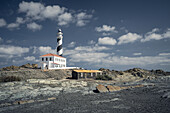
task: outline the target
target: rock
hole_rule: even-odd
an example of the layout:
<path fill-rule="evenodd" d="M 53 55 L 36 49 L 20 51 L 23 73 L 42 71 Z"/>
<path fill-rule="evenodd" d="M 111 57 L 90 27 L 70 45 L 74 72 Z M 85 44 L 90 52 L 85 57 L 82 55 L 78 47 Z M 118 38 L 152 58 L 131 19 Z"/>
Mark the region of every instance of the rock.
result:
<path fill-rule="evenodd" d="M 106 86 L 109 91 L 110 92 L 117 91 L 121 90 L 121 87 L 117 86 L 113 86 L 109 85 L 107 86 Z"/>
<path fill-rule="evenodd" d="M 29 63 L 26 64 L 19 67 L 26 68 L 32 68 L 32 65 Z"/>
<path fill-rule="evenodd" d="M 1 70 L 3 71 L 7 71 L 16 70 L 20 69 L 20 67 L 12 65 L 12 66 L 2 68 Z"/>
<path fill-rule="evenodd" d="M 32 68 L 37 69 L 38 68 L 38 64 L 32 64 Z"/>
<path fill-rule="evenodd" d="M 104 86 L 100 84 L 96 87 L 96 90 L 100 93 L 109 92 L 108 89 Z"/>

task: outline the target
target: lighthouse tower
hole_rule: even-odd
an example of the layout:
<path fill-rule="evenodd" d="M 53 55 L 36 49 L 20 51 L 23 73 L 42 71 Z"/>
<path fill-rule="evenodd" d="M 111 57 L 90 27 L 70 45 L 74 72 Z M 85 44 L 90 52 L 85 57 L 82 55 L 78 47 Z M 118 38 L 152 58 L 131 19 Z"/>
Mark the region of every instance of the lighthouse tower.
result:
<path fill-rule="evenodd" d="M 59 56 L 62 56 L 63 54 L 62 42 L 63 36 L 62 37 L 63 34 L 60 28 L 58 31 L 57 42 L 58 46 L 57 47 L 57 52 Z"/>

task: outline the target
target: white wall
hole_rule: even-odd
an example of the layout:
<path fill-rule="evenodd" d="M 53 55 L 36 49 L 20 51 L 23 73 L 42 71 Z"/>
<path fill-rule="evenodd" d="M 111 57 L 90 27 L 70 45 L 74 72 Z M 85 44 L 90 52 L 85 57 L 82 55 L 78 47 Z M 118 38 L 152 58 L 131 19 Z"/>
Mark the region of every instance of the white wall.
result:
<path fill-rule="evenodd" d="M 55 69 L 62 68 L 66 67 L 66 58 L 59 57 L 53 56 L 43 56 L 45 57 L 40 57 L 41 69 L 46 69 L 46 64 L 48 67 L 48 69 Z M 54 63 L 60 64 L 59 65 L 57 68 Z M 42 61 L 42 58 L 44 58 L 44 61 Z M 46 62 L 46 57 L 48 59 Z M 50 62 L 50 58 L 52 58 L 51 60 Z"/>

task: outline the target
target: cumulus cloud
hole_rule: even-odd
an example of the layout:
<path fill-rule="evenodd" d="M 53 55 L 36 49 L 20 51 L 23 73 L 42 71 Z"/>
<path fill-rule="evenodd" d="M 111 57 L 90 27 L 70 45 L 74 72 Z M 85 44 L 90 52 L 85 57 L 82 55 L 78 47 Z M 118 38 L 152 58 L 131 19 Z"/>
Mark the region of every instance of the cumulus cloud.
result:
<path fill-rule="evenodd" d="M 132 65 L 136 66 L 140 65 L 142 66 L 146 65 L 157 64 L 166 62 L 170 62 L 170 58 L 169 60 L 167 57 L 151 56 L 147 56 L 135 57 L 131 57 L 119 56 L 121 57 L 115 56 L 111 56 L 113 57 L 109 57 L 108 59 L 103 59 L 103 61 L 109 65 L 109 64 L 112 65 L 110 64 L 125 65 Z"/>
<path fill-rule="evenodd" d="M 159 53 L 160 56 L 170 56 L 170 53 Z"/>
<path fill-rule="evenodd" d="M 0 27 L 2 27 L 6 26 L 6 21 L 2 18 L 0 18 Z"/>
<path fill-rule="evenodd" d="M 29 2 L 21 1 L 23 2 L 19 4 L 19 12 L 26 13 L 26 16 L 31 17 L 34 19 L 41 19 L 41 13 L 45 8 L 43 4 L 36 2 Z"/>
<path fill-rule="evenodd" d="M 56 18 L 59 14 L 63 14 L 66 8 L 58 6 L 59 5 L 55 5 L 53 6 L 49 6 L 45 7 L 45 9 L 41 12 L 42 14 L 41 15 L 46 18 L 52 19 Z"/>
<path fill-rule="evenodd" d="M 114 45 L 118 42 L 113 38 L 111 37 L 102 37 L 104 38 L 99 38 L 98 40 L 98 44 L 105 45 Z"/>
<path fill-rule="evenodd" d="M 40 55 L 51 53 L 56 54 L 56 49 L 53 49 L 49 46 L 40 46 L 38 49 L 40 53 Z"/>
<path fill-rule="evenodd" d="M 68 47 L 74 47 L 76 43 L 77 42 L 72 42 L 68 44 Z"/>
<path fill-rule="evenodd" d="M 138 55 L 142 55 L 142 53 L 136 53 L 132 54 L 135 55 L 134 57 L 120 56 L 118 56 L 113 53 L 111 53 L 104 50 L 108 50 L 110 48 L 104 49 L 103 47 L 103 49 L 101 48 L 99 52 L 99 49 L 92 46 L 80 46 L 75 48 L 71 50 L 65 50 L 65 55 L 67 56 L 68 60 L 68 62 L 72 64 L 79 63 L 85 63 L 86 65 L 86 67 L 91 66 L 94 68 L 100 68 L 101 66 L 107 68 L 112 68 L 115 66 L 123 66 L 127 67 L 132 66 L 130 67 L 142 66 L 140 67 L 144 66 L 153 65 L 157 64 L 170 63 L 170 59 L 166 56 L 164 56 L 168 54 L 164 54 L 164 53 L 157 56 L 137 56 Z M 98 47 L 100 47 L 99 45 Z"/>
<path fill-rule="evenodd" d="M 25 20 L 21 17 L 17 17 L 16 19 L 16 23 L 21 24 L 25 23 Z"/>
<path fill-rule="evenodd" d="M 101 27 L 97 27 L 94 29 L 98 32 L 118 32 L 114 29 L 117 27 L 114 26 L 104 25 Z"/>
<path fill-rule="evenodd" d="M 33 31 L 40 30 L 42 29 L 42 26 L 34 22 L 33 23 L 27 24 L 27 28 Z"/>
<path fill-rule="evenodd" d="M 16 28 L 19 29 L 19 26 L 24 23 L 25 23 L 25 20 L 21 17 L 17 17 L 16 20 L 16 22 L 8 24 L 7 27 L 7 28 L 11 30 Z"/>
<path fill-rule="evenodd" d="M 80 53 L 94 52 L 104 51 L 105 50 L 109 50 L 110 48 L 104 46 L 100 46 L 96 45 L 94 46 L 81 46 L 75 47 L 75 48 L 71 50 L 67 49 L 64 51 L 64 55 L 68 55 Z"/>
<path fill-rule="evenodd" d="M 63 14 L 58 17 L 58 21 L 59 21 L 58 25 L 62 25 L 60 26 L 65 25 L 66 25 L 71 22 L 73 17 L 72 17 L 71 13 L 67 13 L 67 12 Z"/>
<path fill-rule="evenodd" d="M 67 25 L 70 23 L 76 23 L 77 26 L 82 26 L 86 25 L 89 21 L 89 19 L 93 16 L 90 14 L 85 13 L 87 12 L 82 12 L 76 13 L 76 11 L 69 11 L 67 8 L 59 6 L 60 5 L 56 5 L 50 6 L 51 5 L 45 6 L 44 4 L 37 2 L 26 2 L 24 1 L 19 4 L 19 12 L 21 13 L 25 13 L 27 18 L 29 18 L 29 20 L 44 20 L 46 19 L 57 20 L 58 24 L 58 25 L 62 26 Z M 71 12 L 73 13 L 70 13 Z"/>
<path fill-rule="evenodd" d="M 40 60 L 38 60 L 33 56 L 26 56 L 28 57 L 24 57 L 24 61 L 31 61 L 38 62 Z"/>
<path fill-rule="evenodd" d="M 86 51 L 93 52 L 98 51 L 109 50 L 110 48 L 103 46 L 79 46 L 74 48 L 76 49 L 74 50 L 79 51 Z"/>
<path fill-rule="evenodd" d="M 92 40 L 87 43 L 89 44 L 93 44 L 97 43 L 93 40 Z"/>
<path fill-rule="evenodd" d="M 19 26 L 19 24 L 17 23 L 11 23 L 7 25 L 7 28 L 12 29 L 20 27 Z"/>
<path fill-rule="evenodd" d="M 84 12 L 80 12 L 82 13 L 78 13 L 76 16 L 77 21 L 76 25 L 79 26 L 84 26 L 88 23 L 90 18 L 92 18 L 92 15 L 89 15 Z"/>
<path fill-rule="evenodd" d="M 0 55 L 11 55 L 20 56 L 25 53 L 28 53 L 29 52 L 29 48 L 16 46 L 5 45 L 1 45 L 0 48 Z"/>
<path fill-rule="evenodd" d="M 160 30 L 157 28 L 154 29 L 150 32 L 146 33 L 144 38 L 140 40 L 142 41 L 140 42 L 144 42 L 152 40 L 159 40 L 167 38 L 170 38 L 170 29 L 168 28 L 165 32 L 161 34 L 162 33 L 156 33 Z"/>
<path fill-rule="evenodd" d="M 142 55 L 142 53 L 133 53 L 134 56 Z"/>
<path fill-rule="evenodd" d="M 140 39 L 142 39 L 142 36 L 135 33 L 128 33 L 128 34 L 120 36 L 118 39 L 118 45 L 124 44 L 127 43 L 132 43 Z"/>
<path fill-rule="evenodd" d="M 106 56 L 110 56 L 106 53 L 98 52 L 95 52 L 91 53 L 79 53 L 72 55 L 68 56 L 70 57 L 70 60 L 68 61 L 73 62 L 87 62 L 91 64 L 92 63 L 101 62 L 102 59 L 108 57 Z"/>

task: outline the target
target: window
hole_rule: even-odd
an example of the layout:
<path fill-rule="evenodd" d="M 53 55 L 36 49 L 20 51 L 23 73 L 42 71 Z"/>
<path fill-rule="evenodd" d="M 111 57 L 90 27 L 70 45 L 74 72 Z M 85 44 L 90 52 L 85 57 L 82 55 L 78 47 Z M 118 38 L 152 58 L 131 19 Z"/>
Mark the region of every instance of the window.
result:
<path fill-rule="evenodd" d="M 48 61 L 48 58 L 46 58 L 46 61 Z"/>
<path fill-rule="evenodd" d="M 50 56 L 50 61 L 52 61 L 52 58 Z"/>
<path fill-rule="evenodd" d="M 42 58 L 42 61 L 44 61 L 44 58 Z"/>

